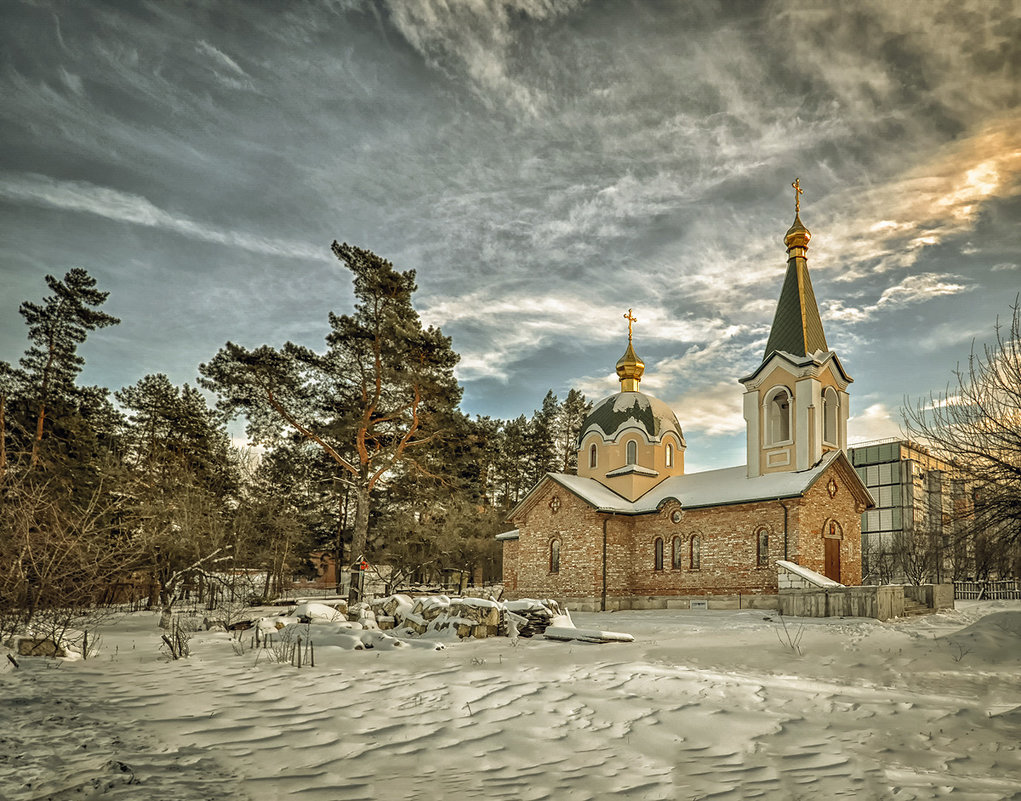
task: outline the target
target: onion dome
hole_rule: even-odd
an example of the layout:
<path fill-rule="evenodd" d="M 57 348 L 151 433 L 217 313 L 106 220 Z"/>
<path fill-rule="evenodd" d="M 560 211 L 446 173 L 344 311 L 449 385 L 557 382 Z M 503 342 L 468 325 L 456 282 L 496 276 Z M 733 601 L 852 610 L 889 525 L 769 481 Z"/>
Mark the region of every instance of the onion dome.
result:
<path fill-rule="evenodd" d="M 800 195 L 804 193 L 800 186 L 800 179 L 796 178 L 792 185 L 794 190 L 795 208 L 795 221 L 785 235 L 784 242 L 790 257 L 805 257 L 805 251 L 811 238 L 811 234 L 800 219 Z"/>
<path fill-rule="evenodd" d="M 625 354 L 616 362 L 616 371 L 621 384 L 621 392 L 637 392 L 639 383 L 645 368 L 645 364 L 636 354 L 630 341 Z"/>
<path fill-rule="evenodd" d="M 645 368 L 645 364 L 636 354 L 632 346 L 633 328 L 633 323 L 638 321 L 633 315 L 631 308 L 623 317 L 628 320 L 628 346 L 625 353 L 616 364 L 616 371 L 621 383 L 622 392 L 637 392 L 639 383 Z"/>
<path fill-rule="evenodd" d="M 796 213 L 794 222 L 787 232 L 784 238 L 784 242 L 790 255 L 793 248 L 799 248 L 806 249 L 811 238 L 811 233 L 804 225 L 800 219 L 800 215 Z"/>

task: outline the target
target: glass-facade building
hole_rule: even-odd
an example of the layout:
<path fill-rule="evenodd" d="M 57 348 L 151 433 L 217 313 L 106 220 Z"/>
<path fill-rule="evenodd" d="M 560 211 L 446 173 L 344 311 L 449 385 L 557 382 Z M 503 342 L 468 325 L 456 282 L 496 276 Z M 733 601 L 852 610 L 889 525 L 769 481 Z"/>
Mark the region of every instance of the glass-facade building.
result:
<path fill-rule="evenodd" d="M 908 440 L 890 439 L 850 446 L 848 454 L 852 464 L 876 501 L 877 507 L 862 514 L 863 583 L 895 583 L 922 579 L 933 581 L 949 579 L 948 573 L 960 569 L 960 557 L 953 545 L 954 508 L 961 505 L 955 495 L 963 492 L 960 483 L 952 479 L 949 466 L 929 453 L 924 447 Z"/>

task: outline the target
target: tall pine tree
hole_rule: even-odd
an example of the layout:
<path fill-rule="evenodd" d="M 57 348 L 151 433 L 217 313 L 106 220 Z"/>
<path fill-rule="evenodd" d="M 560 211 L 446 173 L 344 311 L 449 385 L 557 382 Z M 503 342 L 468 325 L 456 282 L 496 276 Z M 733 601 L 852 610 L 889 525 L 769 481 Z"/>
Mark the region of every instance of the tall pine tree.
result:
<path fill-rule="evenodd" d="M 218 393 L 222 410 L 247 416 L 249 437 L 269 444 L 287 434 L 295 434 L 317 444 L 341 469 L 342 481 L 349 486 L 355 505 L 351 557 L 366 555 L 372 492 L 379 484 L 412 459 L 415 451 L 439 436 L 444 417 L 458 405 L 461 391 L 452 373 L 458 357 L 438 328 L 423 326 L 411 300 L 416 287 L 414 271 L 398 272 L 389 262 L 366 250 L 333 242 L 333 251 L 354 275 L 355 314 L 331 315 L 324 354 L 288 342 L 279 350 L 265 346 L 251 351 L 230 342 L 208 363 L 200 366 L 204 385 Z"/>

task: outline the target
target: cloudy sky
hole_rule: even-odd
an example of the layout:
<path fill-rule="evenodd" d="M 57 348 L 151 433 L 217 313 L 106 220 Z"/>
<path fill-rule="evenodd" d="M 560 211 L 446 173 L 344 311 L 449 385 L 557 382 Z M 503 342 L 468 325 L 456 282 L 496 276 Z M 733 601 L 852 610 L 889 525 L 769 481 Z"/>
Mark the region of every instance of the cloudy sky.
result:
<path fill-rule="evenodd" d="M 117 389 L 155 371 L 194 384 L 197 368 L 229 339 L 250 346 L 296 341 L 321 348 L 330 310 L 350 310 L 350 275 L 329 251 L 333 238 L 367 248 L 418 274 L 420 313 L 454 339 L 466 412 L 506 417 L 532 413 L 549 387 L 562 397 L 573 386 L 595 399 L 616 390 L 612 367 L 626 346 L 626 310 L 636 310 L 635 348 L 648 365 L 642 388 L 672 404 L 687 434 L 689 470 L 743 462 L 740 378 L 759 365 L 786 266 L 782 238 L 793 217 L 792 179 L 802 180 L 802 219 L 813 234 L 809 262 L 829 341 L 852 376 L 852 440 L 897 434 L 903 400 L 943 388 L 974 342 L 987 341 L 1021 286 L 1021 114 L 1018 95 L 1021 5 L 1015 0 L 700 2 L 513 0 L 414 0 L 269 3 L 1 2 L 3 23 L 0 33 L 0 359 L 15 361 L 27 345 L 18 303 L 43 297 L 45 276 L 83 265 L 111 295 L 105 309 L 124 321 L 89 337 L 85 381 Z"/>

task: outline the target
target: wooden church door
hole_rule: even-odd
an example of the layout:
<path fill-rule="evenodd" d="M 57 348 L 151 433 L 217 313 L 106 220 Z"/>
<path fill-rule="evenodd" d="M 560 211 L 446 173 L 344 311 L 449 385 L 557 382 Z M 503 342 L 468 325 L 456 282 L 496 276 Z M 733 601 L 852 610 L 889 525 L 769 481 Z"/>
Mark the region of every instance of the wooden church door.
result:
<path fill-rule="evenodd" d="M 825 547 L 825 564 L 824 573 L 826 577 L 838 582 L 841 580 L 840 573 L 840 548 L 841 540 L 836 538 L 824 537 Z"/>

